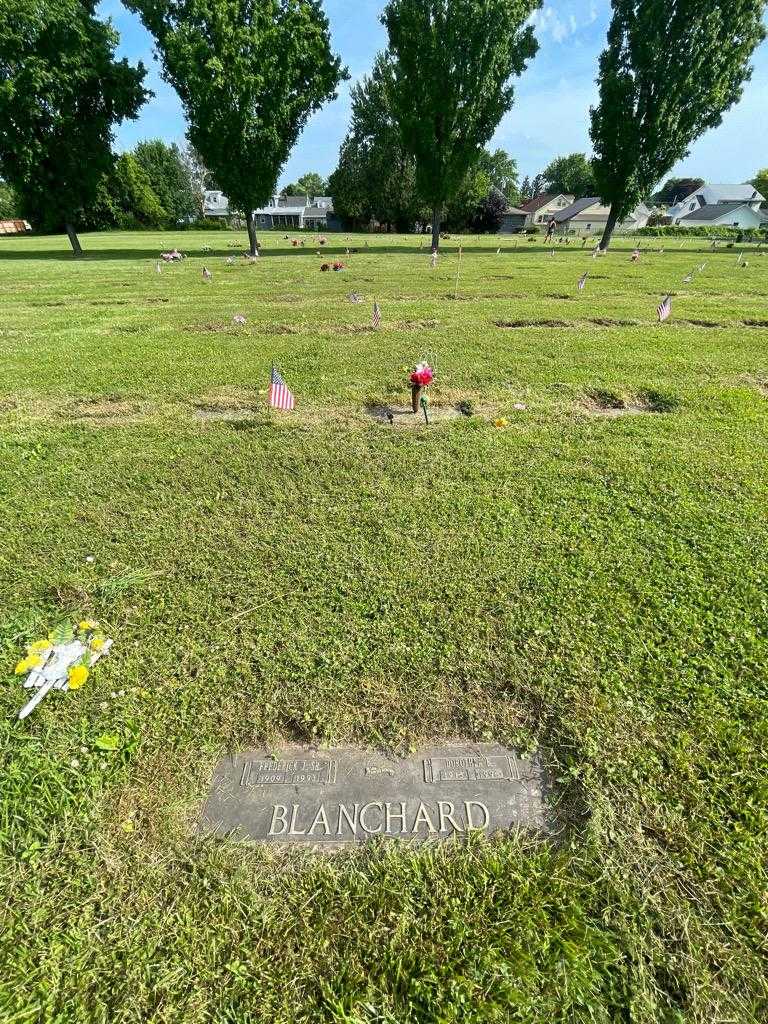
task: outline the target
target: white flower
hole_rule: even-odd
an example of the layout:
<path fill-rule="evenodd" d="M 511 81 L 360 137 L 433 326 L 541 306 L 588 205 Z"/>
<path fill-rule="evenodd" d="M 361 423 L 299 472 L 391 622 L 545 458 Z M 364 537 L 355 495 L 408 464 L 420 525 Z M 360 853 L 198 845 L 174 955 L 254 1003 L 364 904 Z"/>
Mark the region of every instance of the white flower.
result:
<path fill-rule="evenodd" d="M 73 768 L 77 768 L 80 767 L 80 762 L 77 758 L 73 758 L 70 762 L 70 764 Z"/>

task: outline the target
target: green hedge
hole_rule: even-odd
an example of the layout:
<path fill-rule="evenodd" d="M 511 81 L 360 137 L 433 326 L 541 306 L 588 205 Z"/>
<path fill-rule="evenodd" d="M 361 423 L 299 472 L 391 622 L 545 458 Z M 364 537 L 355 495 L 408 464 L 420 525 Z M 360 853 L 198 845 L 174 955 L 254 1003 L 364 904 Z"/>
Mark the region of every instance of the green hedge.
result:
<path fill-rule="evenodd" d="M 656 237 L 702 237 L 733 240 L 738 241 L 765 241 L 768 230 L 768 225 L 763 229 L 751 228 L 740 228 L 720 226 L 714 226 L 684 227 L 680 225 L 664 225 L 660 226 L 648 226 L 636 230 L 633 234 Z"/>

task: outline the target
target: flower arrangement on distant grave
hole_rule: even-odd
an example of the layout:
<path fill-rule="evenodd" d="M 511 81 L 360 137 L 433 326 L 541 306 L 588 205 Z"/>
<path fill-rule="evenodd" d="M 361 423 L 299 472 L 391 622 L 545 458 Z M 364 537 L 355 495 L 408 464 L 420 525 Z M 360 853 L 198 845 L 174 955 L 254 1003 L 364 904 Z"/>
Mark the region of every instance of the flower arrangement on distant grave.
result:
<path fill-rule="evenodd" d="M 345 270 L 345 264 L 340 261 L 335 261 L 332 266 L 333 271 L 337 272 Z"/>
<path fill-rule="evenodd" d="M 426 401 L 425 388 L 432 384 L 434 379 L 434 371 L 427 361 L 422 361 L 417 364 L 414 370 L 410 373 L 409 380 L 412 398 L 412 408 L 414 413 L 417 413 L 421 404 L 426 405 Z"/>
<path fill-rule="evenodd" d="M 323 263 L 320 267 L 321 272 L 327 272 L 331 269 L 331 265 L 328 263 Z"/>
<path fill-rule="evenodd" d="M 319 238 L 319 243 L 321 246 L 326 245 L 327 241 L 326 237 L 323 236 Z"/>

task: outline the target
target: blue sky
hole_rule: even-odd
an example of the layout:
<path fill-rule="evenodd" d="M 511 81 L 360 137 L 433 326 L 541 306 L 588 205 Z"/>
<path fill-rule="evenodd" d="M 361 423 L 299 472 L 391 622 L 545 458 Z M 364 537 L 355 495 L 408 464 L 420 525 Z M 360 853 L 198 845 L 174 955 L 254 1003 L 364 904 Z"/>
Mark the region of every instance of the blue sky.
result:
<path fill-rule="evenodd" d="M 536 33 L 540 46 L 538 55 L 518 82 L 515 103 L 500 125 L 491 145 L 501 146 L 517 159 L 521 174 L 536 175 L 554 157 L 576 151 L 589 151 L 588 108 L 596 99 L 595 80 L 598 55 L 603 47 L 610 8 L 608 0 L 551 0 L 535 14 Z M 378 18 L 385 0 L 324 0 L 331 26 L 334 47 L 348 66 L 353 79 L 340 88 L 339 98 L 312 117 L 283 171 L 281 185 L 312 169 L 326 175 L 336 167 L 337 154 L 349 120 L 349 86 L 369 70 L 377 51 L 384 48 L 387 39 Z M 768 152 L 758 139 L 765 138 L 763 125 L 768 88 L 768 44 L 763 44 L 755 54 L 753 79 L 746 85 L 742 101 L 725 115 L 722 125 L 695 143 L 689 156 L 673 170 L 678 175 L 695 175 L 716 183 L 744 181 L 768 163 Z M 152 54 L 152 41 L 135 16 L 127 12 L 117 0 L 104 0 L 100 8 L 102 16 L 111 16 L 121 36 L 120 53 L 135 61 L 140 58 L 149 67 L 148 84 L 155 94 L 135 122 L 126 122 L 118 131 L 118 149 L 128 149 L 141 139 L 157 137 L 182 142 L 185 128 L 182 110 L 174 91 L 162 81 Z"/>

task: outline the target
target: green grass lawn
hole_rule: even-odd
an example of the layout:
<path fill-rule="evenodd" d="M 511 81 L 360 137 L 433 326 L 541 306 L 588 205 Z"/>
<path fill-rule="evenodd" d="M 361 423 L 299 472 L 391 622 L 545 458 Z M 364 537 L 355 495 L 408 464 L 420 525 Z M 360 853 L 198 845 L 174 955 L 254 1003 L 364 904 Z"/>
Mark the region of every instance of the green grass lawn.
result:
<path fill-rule="evenodd" d="M 230 233 L 182 233 L 84 235 L 85 259 L 72 261 L 64 238 L 0 239 L 0 887 L 0 1020 L 5 1024 L 277 1024 L 308 1021 L 371 1024 L 510 1022 L 517 1024 L 755 1024 L 768 1019 L 766 855 L 768 851 L 768 259 L 751 247 L 712 251 L 705 241 L 647 240 L 637 265 L 625 239 L 600 261 L 578 248 L 492 238 L 466 238 L 457 296 L 457 240 L 448 242 L 436 271 L 414 238 L 330 236 L 328 248 L 348 263 L 345 273 L 321 273 L 314 243 L 296 251 L 280 234 L 263 235 L 263 259 L 226 265 Z M 522 835 L 414 850 L 387 844 L 326 857 L 192 837 L 192 822 L 222 751 L 285 743 L 362 744 L 402 754 L 433 738 L 490 739 L 542 752 L 565 829 L 555 843 Z M 116 643 L 81 691 L 50 695 L 29 720 L 14 719 L 26 696 L 13 670 L 26 645 L 58 622 L 96 617 Z M 435 361 L 434 413 L 471 400 L 476 414 L 412 428 L 377 423 L 367 406 L 407 402 L 404 367 L 425 356 Z M 272 360 L 298 396 L 294 414 L 264 408 Z M 176 244 L 189 255 L 184 264 L 155 270 L 158 252 Z M 672 321 L 656 324 L 656 306 L 665 292 L 674 292 Z M 380 332 L 369 329 L 374 297 L 383 309 Z M 117 751 L 98 749 L 103 733 L 117 735 Z"/>

